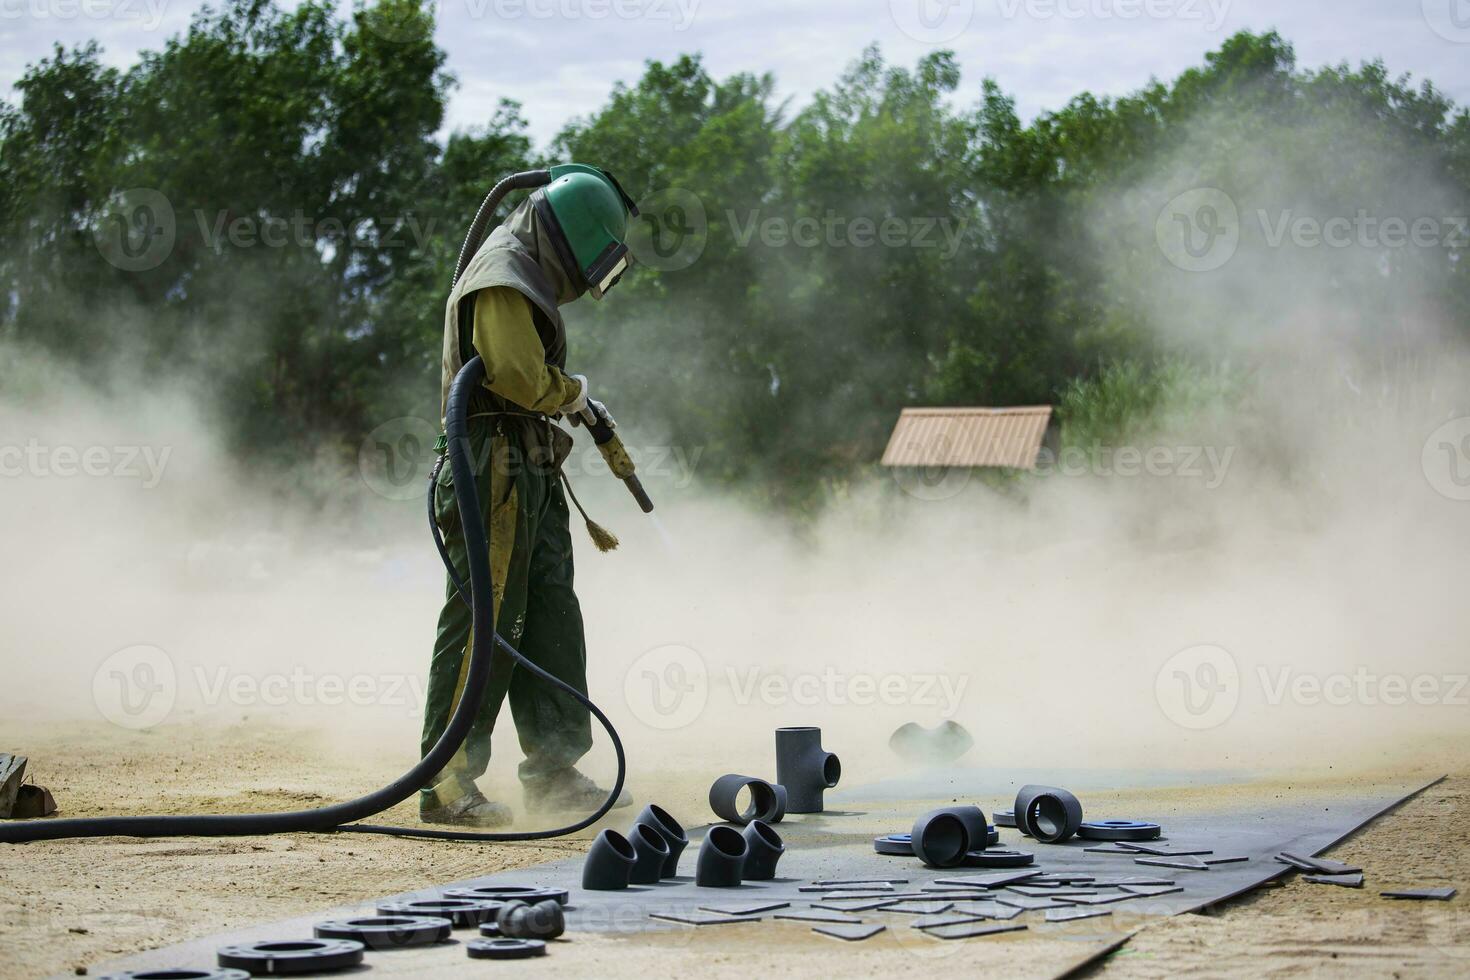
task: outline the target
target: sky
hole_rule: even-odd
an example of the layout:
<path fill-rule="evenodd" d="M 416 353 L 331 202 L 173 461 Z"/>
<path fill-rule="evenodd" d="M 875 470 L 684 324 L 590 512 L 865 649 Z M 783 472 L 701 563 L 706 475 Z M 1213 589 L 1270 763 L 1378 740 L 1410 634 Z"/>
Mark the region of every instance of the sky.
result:
<path fill-rule="evenodd" d="M 955 50 L 964 71 L 961 101 L 973 102 L 983 77 L 995 77 L 1025 117 L 1060 107 L 1081 90 L 1113 96 L 1135 91 L 1153 78 L 1170 79 L 1195 64 L 1237 30 L 1277 30 L 1295 45 L 1302 67 L 1383 59 L 1391 73 L 1430 79 L 1459 104 L 1470 104 L 1470 0 L 844 0 L 424 0 L 437 8 L 437 38 L 459 83 L 449 106 L 448 128 L 461 129 L 486 122 L 502 97 L 521 101 L 538 146 L 543 146 L 569 119 L 598 109 L 614 81 L 636 82 L 646 61 L 700 51 L 714 75 L 773 72 L 780 93 L 798 109 L 813 92 L 830 85 L 867 44 L 877 43 L 889 61 L 906 64 L 939 47 Z M 0 84 L 13 101 L 15 80 L 58 42 L 70 46 L 97 38 L 109 63 L 121 67 L 186 27 L 201 0 L 0 0 Z"/>

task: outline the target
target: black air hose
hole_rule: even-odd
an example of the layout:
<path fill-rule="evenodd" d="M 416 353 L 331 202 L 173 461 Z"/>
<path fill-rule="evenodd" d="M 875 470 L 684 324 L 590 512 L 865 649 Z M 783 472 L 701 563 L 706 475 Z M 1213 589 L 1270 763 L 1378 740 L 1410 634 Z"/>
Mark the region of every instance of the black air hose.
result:
<path fill-rule="evenodd" d="M 593 824 L 613 807 L 625 783 L 626 761 L 621 740 L 605 714 L 581 692 L 532 663 L 494 631 L 489 541 L 480 508 L 467 429 L 467 410 L 470 393 L 482 383 L 486 371 L 478 355 L 461 369 L 450 388 L 446 416 L 448 455 L 454 479 L 455 496 L 466 541 L 473 629 L 470 658 L 462 696 L 439 740 L 419 762 L 387 786 L 357 799 L 315 809 L 275 813 L 46 819 L 0 823 L 0 842 L 12 843 L 69 838 L 115 836 L 145 837 L 240 836 L 295 832 L 351 831 L 450 840 L 509 841 L 542 839 L 568 835 Z M 602 806 L 590 816 L 565 827 L 533 832 L 476 833 L 354 824 L 404 801 L 435 777 L 450 761 L 467 736 L 489 685 L 494 649 L 504 651 L 517 665 L 567 692 L 592 713 L 609 734 L 617 759 L 617 779 Z"/>
<path fill-rule="evenodd" d="M 568 835 L 595 823 L 614 807 L 626 777 L 626 760 L 621 740 L 608 718 L 586 695 L 528 660 L 493 629 L 493 606 L 488 531 L 481 516 L 467 429 L 469 394 L 482 383 L 486 369 L 477 355 L 461 369 L 452 383 L 446 407 L 446 437 L 457 506 L 466 543 L 470 579 L 468 591 L 454 569 L 433 516 L 435 486 L 446 457 L 440 457 L 433 469 L 429 490 L 431 527 L 436 547 L 459 596 L 471 606 L 473 635 L 463 695 L 438 741 L 418 763 L 387 786 L 354 800 L 316 809 L 262 814 L 72 818 L 0 823 L 0 843 L 103 836 L 159 837 L 264 835 L 273 833 L 346 831 L 449 840 L 504 841 L 544 839 Z M 451 760 L 468 735 L 490 680 L 494 649 L 502 650 L 519 666 L 569 694 L 592 713 L 609 735 L 616 755 L 617 776 L 605 802 L 593 813 L 575 824 L 543 831 L 484 833 L 354 824 L 402 802 L 437 775 Z M 543 186 L 551 180 L 549 170 L 516 173 L 499 181 L 482 202 L 462 245 L 452 285 L 456 283 L 483 241 L 485 231 L 501 200 L 512 190 Z"/>

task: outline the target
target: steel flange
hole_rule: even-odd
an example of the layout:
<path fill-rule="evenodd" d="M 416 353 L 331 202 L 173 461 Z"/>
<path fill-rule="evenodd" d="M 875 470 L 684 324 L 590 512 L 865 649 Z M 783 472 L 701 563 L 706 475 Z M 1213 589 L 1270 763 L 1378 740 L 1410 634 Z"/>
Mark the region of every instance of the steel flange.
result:
<path fill-rule="evenodd" d="M 444 898 L 498 901 L 520 900 L 533 904 L 541 901 L 550 900 L 565 906 L 569 903 L 569 894 L 567 890 L 537 886 L 499 885 L 485 885 L 483 886 L 452 888 L 443 891 Z"/>
<path fill-rule="evenodd" d="M 370 949 L 377 950 L 429 945 L 447 940 L 454 926 L 450 919 L 436 916 L 381 916 L 320 922 L 313 929 L 318 939 L 356 940 Z"/>
<path fill-rule="evenodd" d="M 253 975 L 264 974 L 274 975 L 329 972 L 347 969 L 358 965 L 363 961 L 364 943 L 349 940 L 312 939 L 306 940 L 268 941 L 227 946 L 217 950 L 217 963 L 222 967 L 244 970 Z"/>
<path fill-rule="evenodd" d="M 1006 849 L 988 849 L 968 852 L 963 859 L 963 866 L 987 868 L 1011 868 L 1028 866 L 1034 863 L 1036 857 L 1032 853 Z"/>
<path fill-rule="evenodd" d="M 478 926 L 482 922 L 495 919 L 503 902 L 481 899 L 444 898 L 380 902 L 375 909 L 379 915 L 396 917 L 407 916 L 429 916 L 449 919 L 455 928 Z"/>
<path fill-rule="evenodd" d="M 1157 839 L 1162 834 L 1162 827 L 1156 823 L 1126 820 L 1085 821 L 1079 828 L 1076 835 L 1084 839 L 1103 841 L 1128 841 L 1139 842 Z"/>
<path fill-rule="evenodd" d="M 468 956 L 475 959 L 492 959 L 505 960 L 529 958 L 546 955 L 546 943 L 538 940 L 497 938 L 473 940 L 467 943 L 465 948 Z"/>

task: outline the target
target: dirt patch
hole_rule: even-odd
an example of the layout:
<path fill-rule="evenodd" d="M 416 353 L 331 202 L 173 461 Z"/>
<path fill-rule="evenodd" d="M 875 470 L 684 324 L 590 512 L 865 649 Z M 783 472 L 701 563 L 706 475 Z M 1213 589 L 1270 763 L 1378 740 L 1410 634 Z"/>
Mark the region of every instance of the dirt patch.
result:
<path fill-rule="evenodd" d="M 1464 976 L 1470 973 L 1470 909 L 1463 894 L 1448 903 L 1397 902 L 1380 897 L 1380 892 L 1397 888 L 1453 886 L 1464 891 L 1470 884 L 1470 850 L 1464 828 L 1470 816 L 1470 778 L 1462 771 L 1376 822 L 1328 853 L 1334 859 L 1362 866 L 1368 879 L 1360 890 L 1313 884 L 1293 874 L 1276 887 L 1263 889 L 1213 914 L 1181 916 L 1149 926 L 1089 975 L 1111 978 L 1161 978 L 1188 975 L 1239 977 L 1366 975 L 1404 977 Z"/>

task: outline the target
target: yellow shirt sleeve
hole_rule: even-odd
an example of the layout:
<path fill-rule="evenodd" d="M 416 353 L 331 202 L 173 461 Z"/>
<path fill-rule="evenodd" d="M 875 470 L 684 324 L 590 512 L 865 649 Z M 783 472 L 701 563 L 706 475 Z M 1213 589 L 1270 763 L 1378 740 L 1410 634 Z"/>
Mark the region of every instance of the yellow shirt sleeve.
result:
<path fill-rule="evenodd" d="M 527 410 L 550 414 L 577 398 L 581 384 L 545 361 L 546 353 L 534 324 L 530 300 L 511 287 L 495 286 L 479 290 L 475 296 L 473 342 L 486 367 L 486 387 L 509 402 Z"/>

